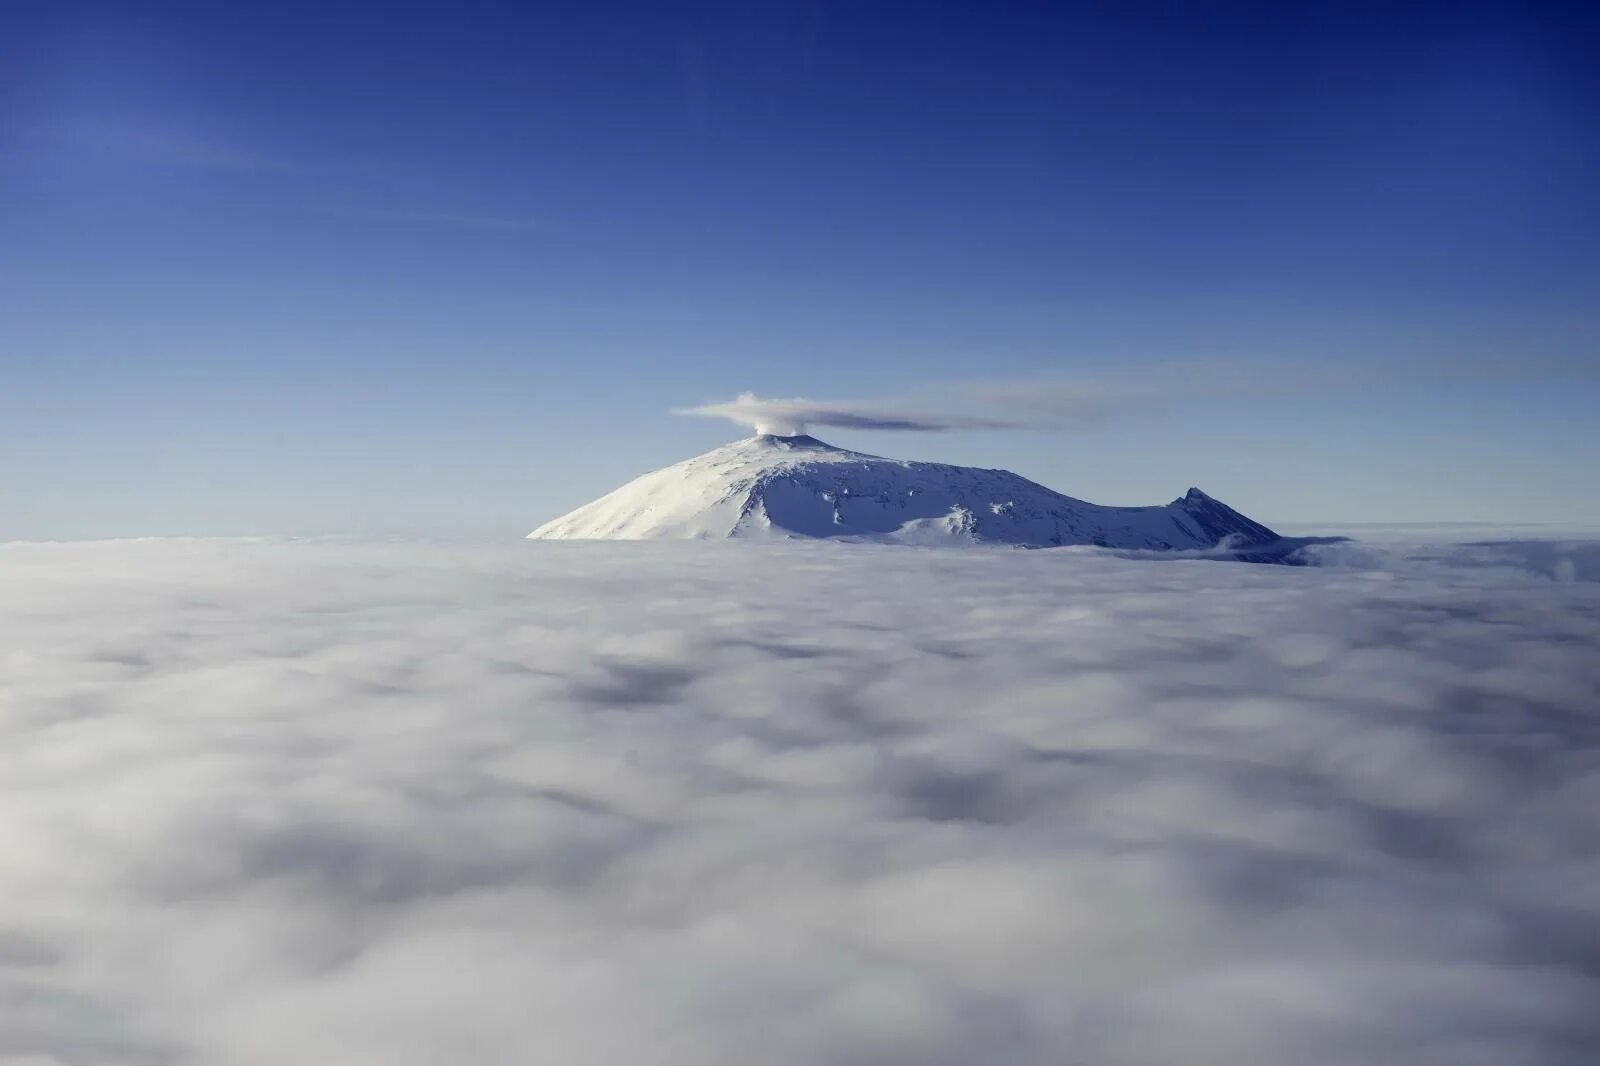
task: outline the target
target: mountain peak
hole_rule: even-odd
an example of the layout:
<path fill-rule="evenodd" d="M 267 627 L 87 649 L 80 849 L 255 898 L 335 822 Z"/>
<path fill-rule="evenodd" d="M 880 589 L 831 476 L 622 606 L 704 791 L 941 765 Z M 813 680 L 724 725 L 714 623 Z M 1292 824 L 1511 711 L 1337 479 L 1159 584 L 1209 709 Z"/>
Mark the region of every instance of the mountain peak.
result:
<path fill-rule="evenodd" d="M 1007 471 L 889 459 L 836 447 L 808 434 L 758 434 L 639 477 L 616 491 L 534 530 L 530 539 L 740 538 L 745 539 L 836 538 L 904 544 L 1014 544 L 1030 548 L 1078 544 L 1172 551 L 1255 546 L 1274 542 L 1278 535 L 1193 487 L 1173 503 L 1152 507 L 1105 507 L 1072 498 Z"/>
<path fill-rule="evenodd" d="M 838 452 L 845 451 L 807 434 L 785 435 L 770 433 L 760 433 L 748 439 L 750 442 L 758 445 L 788 450 L 808 450 Z"/>
<path fill-rule="evenodd" d="M 1194 488 L 1170 504 L 1147 507 L 1106 507 L 1071 498 L 1007 471 L 888 459 L 839 448 L 806 434 L 763 433 L 642 476 L 610 494 L 534 530 L 531 539 L 741 538 L 746 539 L 830 538 L 916 544 L 1002 544 L 1033 547 L 1079 545 L 1156 550 L 1191 550 L 1267 544 L 1278 536 Z"/>

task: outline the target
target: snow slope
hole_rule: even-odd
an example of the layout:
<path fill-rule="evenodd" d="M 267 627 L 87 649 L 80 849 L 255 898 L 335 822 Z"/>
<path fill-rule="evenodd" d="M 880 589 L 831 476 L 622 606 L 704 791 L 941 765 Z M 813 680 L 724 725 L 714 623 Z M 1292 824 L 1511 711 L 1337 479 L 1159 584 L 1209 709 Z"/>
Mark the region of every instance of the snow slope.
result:
<path fill-rule="evenodd" d="M 530 539 L 777 539 L 838 537 L 917 544 L 988 543 L 1037 547 L 1082 544 L 1131 549 L 1186 550 L 1266 545 L 1279 536 L 1194 488 L 1165 506 L 1107 507 L 1068 497 L 1007 471 L 888 459 L 834 447 L 812 437 L 763 435 L 742 440 L 646 475 L 531 532 Z"/>

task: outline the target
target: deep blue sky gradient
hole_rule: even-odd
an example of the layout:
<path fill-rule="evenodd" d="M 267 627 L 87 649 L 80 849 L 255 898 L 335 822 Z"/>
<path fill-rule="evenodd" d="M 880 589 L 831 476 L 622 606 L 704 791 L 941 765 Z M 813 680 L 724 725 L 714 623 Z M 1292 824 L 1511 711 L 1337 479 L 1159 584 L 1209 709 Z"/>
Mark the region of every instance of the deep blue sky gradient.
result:
<path fill-rule="evenodd" d="M 277 532 L 518 533 L 635 475 L 740 433 L 667 412 L 741 391 L 844 400 L 901 395 L 952 382 L 1096 378 L 1223 362 L 1303 371 L 1308 387 L 1270 396 L 1200 396 L 1072 433 L 823 434 L 871 452 L 1011 468 L 1068 493 L 1107 503 L 1162 502 L 1194 483 L 1263 520 L 1599 522 L 1600 80 L 1594 17 L 1585 6 L 1434 4 L 191 4 L 156 3 L 0 5 L 0 537 Z"/>

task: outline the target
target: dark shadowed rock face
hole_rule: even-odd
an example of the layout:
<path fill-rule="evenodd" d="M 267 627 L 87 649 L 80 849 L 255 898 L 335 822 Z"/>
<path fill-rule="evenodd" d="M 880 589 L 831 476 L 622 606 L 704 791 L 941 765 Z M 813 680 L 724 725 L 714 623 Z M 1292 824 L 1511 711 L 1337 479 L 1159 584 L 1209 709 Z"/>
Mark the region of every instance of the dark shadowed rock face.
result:
<path fill-rule="evenodd" d="M 1174 502 L 1172 506 L 1180 509 L 1191 518 L 1203 535 L 1214 543 L 1222 543 L 1236 537 L 1235 544 L 1259 545 L 1278 540 L 1280 536 L 1269 528 L 1248 518 L 1198 489 L 1191 487 L 1184 496 Z"/>
<path fill-rule="evenodd" d="M 787 450 L 806 450 L 830 452 L 844 452 L 845 450 L 829 444 L 807 434 L 795 435 L 759 434 L 752 440 L 762 445 Z"/>

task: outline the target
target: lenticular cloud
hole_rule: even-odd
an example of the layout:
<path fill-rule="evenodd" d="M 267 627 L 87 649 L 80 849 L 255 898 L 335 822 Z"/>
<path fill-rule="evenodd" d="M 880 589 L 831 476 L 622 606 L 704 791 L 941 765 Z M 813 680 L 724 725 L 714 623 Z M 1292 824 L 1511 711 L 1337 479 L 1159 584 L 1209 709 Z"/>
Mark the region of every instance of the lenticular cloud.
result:
<path fill-rule="evenodd" d="M 0 546 L 0 842 L 0 1063 L 400 1066 L 425 1063 L 910 1064 L 1588 1064 L 1600 1043 L 1600 718 L 1600 587 L 1581 545 L 1531 568 L 1456 562 L 1342 555 L 1333 569 L 1126 560 L 1091 550 L 944 553 L 827 545 L 520 544 L 511 549 L 283 542 L 167 542 Z"/>

